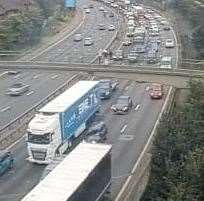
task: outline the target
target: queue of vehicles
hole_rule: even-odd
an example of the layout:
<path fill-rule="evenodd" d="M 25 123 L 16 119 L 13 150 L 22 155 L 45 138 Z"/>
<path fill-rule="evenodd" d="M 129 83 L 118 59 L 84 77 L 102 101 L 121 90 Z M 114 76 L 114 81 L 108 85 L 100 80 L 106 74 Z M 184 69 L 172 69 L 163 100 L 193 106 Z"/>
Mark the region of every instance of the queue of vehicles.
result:
<path fill-rule="evenodd" d="M 90 36 L 85 37 L 80 33 L 76 33 L 73 38 L 74 43 L 75 42 L 78 42 L 83 41 L 85 47 L 86 46 L 92 46 L 94 43 L 94 39 Z M 115 25 L 111 24 L 106 27 L 106 25 L 101 23 L 102 24 L 98 24 L 98 30 L 103 31 L 107 29 L 107 30 L 111 32 L 111 31 L 115 31 L 116 27 Z M 91 9 L 95 8 L 93 4 L 89 4 L 89 6 L 85 6 L 84 9 L 86 14 L 90 14 L 91 13 Z M 104 13 L 105 16 L 108 11 L 104 9 L 106 8 L 102 7 L 97 8 L 99 9 L 98 10 Z M 111 18 L 113 18 L 114 17 L 114 13 L 112 12 L 110 12 L 108 16 Z"/>
<path fill-rule="evenodd" d="M 130 4 L 125 5 L 125 0 L 122 5 L 117 2 L 113 3 L 118 5 L 117 9 L 121 8 L 122 11 L 127 21 L 126 35 L 122 43 L 123 46 L 129 46 L 128 53 L 124 54 L 122 47 L 114 52 L 112 59 L 117 61 L 126 60 L 130 63 L 137 63 L 143 61 L 149 64 L 156 64 L 160 66 L 158 67 L 164 68 L 164 67 L 161 55 L 157 54 L 160 52 L 161 46 L 164 42 L 164 46 L 167 48 L 174 48 L 175 44 L 173 39 L 166 39 L 166 41 L 161 40 L 160 34 L 161 30 L 166 31 L 171 30 L 171 27 L 164 17 L 152 10 L 148 8 L 145 8 L 141 6 Z M 109 4 L 110 1 L 104 0 L 104 3 Z"/>

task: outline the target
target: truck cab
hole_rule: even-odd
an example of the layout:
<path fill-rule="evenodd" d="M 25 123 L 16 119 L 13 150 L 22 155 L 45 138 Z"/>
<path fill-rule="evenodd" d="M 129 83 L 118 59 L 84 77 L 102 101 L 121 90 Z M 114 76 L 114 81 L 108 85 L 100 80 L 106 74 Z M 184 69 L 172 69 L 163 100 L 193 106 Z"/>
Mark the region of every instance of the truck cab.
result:
<path fill-rule="evenodd" d="M 14 160 L 10 152 L 8 151 L 0 151 L 0 175 L 2 175 L 7 171 L 13 167 L 13 164 Z"/>

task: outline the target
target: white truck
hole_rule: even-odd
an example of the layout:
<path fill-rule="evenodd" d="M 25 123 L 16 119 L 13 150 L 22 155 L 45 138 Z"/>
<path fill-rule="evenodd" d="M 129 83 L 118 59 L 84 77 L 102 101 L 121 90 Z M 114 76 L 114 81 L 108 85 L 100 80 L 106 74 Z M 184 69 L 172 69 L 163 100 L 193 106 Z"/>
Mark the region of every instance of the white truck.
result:
<path fill-rule="evenodd" d="M 21 201 L 99 201 L 104 200 L 104 197 L 110 189 L 111 181 L 111 145 L 96 143 L 88 143 L 82 142 L 67 156 L 52 170 L 48 174 L 45 178 L 40 181 Z"/>
<path fill-rule="evenodd" d="M 60 155 L 64 153 L 67 149 L 67 148 L 71 147 L 76 138 L 83 133 L 83 132 L 89 125 L 95 114 L 99 110 L 100 104 L 100 100 L 98 97 L 98 89 L 99 81 L 80 81 L 74 85 L 70 88 L 40 109 L 28 125 L 27 132 L 27 137 L 28 161 L 41 164 L 49 164 L 53 159 L 56 155 Z"/>

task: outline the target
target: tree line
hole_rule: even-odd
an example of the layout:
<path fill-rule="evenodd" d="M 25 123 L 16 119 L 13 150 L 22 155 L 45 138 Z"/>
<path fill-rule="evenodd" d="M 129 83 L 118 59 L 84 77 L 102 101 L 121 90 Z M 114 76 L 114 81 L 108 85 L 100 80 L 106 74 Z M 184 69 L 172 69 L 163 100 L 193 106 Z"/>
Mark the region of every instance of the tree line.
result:
<path fill-rule="evenodd" d="M 31 6 L 23 8 L 17 12 L 9 12 L 5 16 L 0 16 L 0 51 L 8 50 L 12 50 L 19 47 L 19 45 L 31 44 L 36 42 L 40 40 L 41 34 L 43 27 L 50 17 L 56 15 L 56 10 L 63 14 L 63 0 L 34 0 Z M 59 14 L 57 17 L 59 18 Z"/>
<path fill-rule="evenodd" d="M 170 116 L 165 115 L 163 119 L 154 143 L 154 147 L 152 153 L 151 172 L 149 182 L 141 200 L 146 201 L 200 201 L 204 200 L 204 82 L 190 82 L 190 94 L 186 103 L 181 107 L 176 106 Z"/>

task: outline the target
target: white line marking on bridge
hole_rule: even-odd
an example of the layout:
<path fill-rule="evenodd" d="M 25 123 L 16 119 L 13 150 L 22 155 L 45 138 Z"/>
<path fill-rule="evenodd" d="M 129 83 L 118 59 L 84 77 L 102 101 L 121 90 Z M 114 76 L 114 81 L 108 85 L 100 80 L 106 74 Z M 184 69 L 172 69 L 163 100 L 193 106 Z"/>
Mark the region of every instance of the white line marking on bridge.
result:
<path fill-rule="evenodd" d="M 150 89 L 150 87 L 148 86 L 144 89 L 147 91 L 151 90 Z"/>
<path fill-rule="evenodd" d="M 22 75 L 19 74 L 17 75 L 15 75 L 14 78 L 16 79 L 20 77 Z"/>
<path fill-rule="evenodd" d="M 139 103 L 135 108 L 134 110 L 137 111 L 140 107 Z"/>
<path fill-rule="evenodd" d="M 52 79 L 56 79 L 59 75 L 54 75 L 50 78 Z"/>
<path fill-rule="evenodd" d="M 2 112 L 6 112 L 6 111 L 11 109 L 11 107 L 9 106 L 4 108 L 0 111 Z"/>
<path fill-rule="evenodd" d="M 4 72 L 1 74 L 0 73 L 0 77 L 2 77 L 7 74 L 9 73 L 6 71 Z"/>
<path fill-rule="evenodd" d="M 122 128 L 120 132 L 122 133 L 120 134 L 123 134 L 127 127 L 127 124 L 125 124 Z"/>
<path fill-rule="evenodd" d="M 26 94 L 28 96 L 34 93 L 34 91 L 30 91 L 30 92 Z"/>
<path fill-rule="evenodd" d="M 41 75 L 36 75 L 32 77 L 35 79 L 39 78 L 39 76 Z"/>
<path fill-rule="evenodd" d="M 120 136 L 119 140 L 124 141 L 130 141 L 134 140 L 134 136 L 132 135 L 124 135 Z"/>

